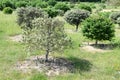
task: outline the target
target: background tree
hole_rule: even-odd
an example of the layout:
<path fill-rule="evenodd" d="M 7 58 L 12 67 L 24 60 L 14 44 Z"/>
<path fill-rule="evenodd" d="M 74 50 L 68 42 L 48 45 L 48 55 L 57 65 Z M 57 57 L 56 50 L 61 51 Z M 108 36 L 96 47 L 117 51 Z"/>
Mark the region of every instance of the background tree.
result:
<path fill-rule="evenodd" d="M 83 23 L 82 31 L 84 36 L 88 37 L 87 38 L 96 40 L 96 45 L 98 42 L 98 40 L 111 40 L 114 36 L 115 35 L 114 32 L 115 32 L 113 22 L 110 20 L 106 18 L 98 16 L 97 17 L 95 16 L 96 17 L 91 17 L 85 20 Z"/>
<path fill-rule="evenodd" d="M 46 52 L 46 60 L 44 61 L 48 61 L 48 56 L 50 52 L 56 52 L 61 51 L 66 48 L 68 47 L 71 42 L 70 38 L 68 38 L 64 31 L 64 23 L 58 19 L 46 18 L 37 18 L 39 19 L 35 19 L 32 24 L 33 28 L 32 30 L 27 30 L 24 34 L 24 41 L 27 45 L 27 47 L 30 51 L 39 50 L 44 50 L 42 51 Z"/>
<path fill-rule="evenodd" d="M 55 0 L 49 0 L 48 3 L 49 5 L 54 6 L 56 6 L 54 5 L 58 2 Z"/>
<path fill-rule="evenodd" d="M 113 22 L 117 24 L 120 24 L 120 12 L 115 12 L 111 14 L 110 17 Z"/>
<path fill-rule="evenodd" d="M 46 14 L 42 9 L 32 7 L 22 8 L 24 7 L 20 8 L 17 10 L 17 17 L 18 15 L 17 22 L 19 26 L 20 24 L 21 28 L 25 29 L 26 28 L 32 28 L 32 20 L 36 18 L 42 17 L 46 17 L 47 16 L 47 12 Z"/>
<path fill-rule="evenodd" d="M 78 27 L 80 23 L 88 17 L 89 17 L 89 11 L 88 11 L 77 9 L 73 10 L 71 10 L 65 13 L 65 16 L 64 14 L 65 19 L 69 24 L 76 25 L 76 32 L 78 29 Z"/>
<path fill-rule="evenodd" d="M 63 10 L 64 12 L 64 13 L 69 10 L 70 10 L 70 8 L 67 4 L 60 2 L 55 5 L 55 9 Z"/>

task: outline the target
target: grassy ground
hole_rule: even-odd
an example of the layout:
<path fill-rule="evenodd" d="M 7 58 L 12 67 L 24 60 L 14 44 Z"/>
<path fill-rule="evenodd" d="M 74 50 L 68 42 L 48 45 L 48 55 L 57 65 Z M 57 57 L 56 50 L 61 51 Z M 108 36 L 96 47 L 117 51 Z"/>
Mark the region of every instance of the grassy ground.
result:
<path fill-rule="evenodd" d="M 74 44 L 73 42 L 74 47 L 73 49 L 65 50 L 65 51 L 61 56 L 60 54 L 56 56 L 60 56 L 65 57 L 74 62 L 76 67 L 76 70 L 79 70 L 75 73 L 69 73 L 62 75 L 52 77 L 48 77 L 41 73 L 34 71 L 31 73 L 23 73 L 18 71 L 14 69 L 14 65 L 19 61 L 21 61 L 25 59 L 26 57 L 25 51 L 23 49 L 23 44 L 21 43 L 13 42 L 8 39 L 8 36 L 19 34 L 21 33 L 21 29 L 20 28 L 16 23 L 16 17 L 15 13 L 11 15 L 6 15 L 1 12 L 0 13 L 0 80 L 120 80 L 120 73 L 118 73 L 120 70 L 120 52 L 119 48 L 116 48 L 109 52 L 101 53 L 96 53 L 88 52 L 84 50 L 80 49 L 79 44 L 83 42 L 85 40 L 80 31 L 78 32 L 73 32 L 69 31 L 68 34 L 68 35 L 72 37 Z M 73 27 L 68 24 L 66 24 L 66 29 L 74 30 L 74 27 Z M 117 30 L 116 35 L 118 35 L 120 30 Z"/>

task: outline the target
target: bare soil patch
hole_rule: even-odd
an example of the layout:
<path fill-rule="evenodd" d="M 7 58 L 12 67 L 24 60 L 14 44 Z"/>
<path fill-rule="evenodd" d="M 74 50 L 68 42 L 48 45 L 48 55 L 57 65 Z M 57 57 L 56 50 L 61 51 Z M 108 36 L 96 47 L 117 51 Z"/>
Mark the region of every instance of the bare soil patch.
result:
<path fill-rule="evenodd" d="M 25 60 L 25 61 L 18 62 L 15 67 L 16 67 L 16 69 L 21 71 L 24 72 L 31 72 L 32 70 L 36 70 L 42 72 L 44 72 L 46 75 L 51 76 L 62 74 L 69 72 L 73 72 L 72 71 L 74 67 L 73 68 L 73 63 L 70 61 L 66 59 L 62 58 L 54 58 L 50 56 L 49 59 L 49 61 L 47 62 L 45 62 L 45 58 L 44 57 L 46 56 L 34 56 L 30 57 L 30 58 Z"/>
<path fill-rule="evenodd" d="M 22 42 L 22 35 L 17 35 L 13 36 L 10 36 L 9 39 L 15 42 Z"/>
<path fill-rule="evenodd" d="M 108 12 L 119 11 L 119 9 L 104 9 L 100 12 Z"/>
<path fill-rule="evenodd" d="M 111 45 L 107 44 L 100 44 L 96 45 L 92 43 L 86 44 L 88 43 L 83 43 L 83 46 L 80 48 L 82 49 L 89 52 L 93 53 L 100 52 L 98 53 L 110 52 L 112 48 Z"/>

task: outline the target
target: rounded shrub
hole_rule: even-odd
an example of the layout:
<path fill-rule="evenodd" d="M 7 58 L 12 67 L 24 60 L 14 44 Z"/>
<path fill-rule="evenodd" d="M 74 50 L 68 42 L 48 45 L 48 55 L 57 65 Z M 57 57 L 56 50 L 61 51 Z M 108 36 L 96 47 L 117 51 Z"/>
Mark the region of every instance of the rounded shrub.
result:
<path fill-rule="evenodd" d="M 78 8 L 86 10 L 92 12 L 92 10 L 90 6 L 84 4 L 80 4 L 79 6 L 78 4 Z"/>
<path fill-rule="evenodd" d="M 61 3 L 57 3 L 55 6 L 55 9 L 63 10 L 65 12 L 68 10 L 70 10 L 69 6 L 66 4 L 62 2 L 59 2 Z"/>
<path fill-rule="evenodd" d="M 13 10 L 12 8 L 8 7 L 7 7 L 3 9 L 3 12 L 6 14 L 12 14 Z"/>
<path fill-rule="evenodd" d="M 45 8 L 47 9 L 43 9 L 48 13 L 49 17 L 51 17 L 52 18 L 57 16 L 59 13 L 57 12 L 59 11 L 53 8 Z"/>
<path fill-rule="evenodd" d="M 89 39 L 90 39 L 96 40 L 96 44 L 99 42 L 97 41 L 106 40 L 112 40 L 113 36 L 114 38 L 115 32 L 115 31 L 113 23 L 110 19 L 99 16 L 95 16 L 93 17 L 87 18 L 83 23 L 82 31 L 84 36 L 85 36 Z"/>

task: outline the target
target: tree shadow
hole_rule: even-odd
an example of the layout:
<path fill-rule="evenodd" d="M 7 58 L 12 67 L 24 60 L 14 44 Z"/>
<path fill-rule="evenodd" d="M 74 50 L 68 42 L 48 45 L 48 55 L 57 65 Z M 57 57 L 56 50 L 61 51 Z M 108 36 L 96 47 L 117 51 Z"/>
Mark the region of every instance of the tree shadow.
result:
<path fill-rule="evenodd" d="M 80 72 L 90 71 L 92 67 L 92 65 L 88 60 L 76 58 L 77 57 L 71 57 L 67 59 L 70 60 L 72 63 L 74 67 L 75 68 L 71 71 L 75 72 L 77 72 L 75 71 L 82 73 Z"/>
<path fill-rule="evenodd" d="M 90 44 L 90 46 L 94 46 L 92 47 L 105 50 L 111 50 L 115 48 L 116 46 L 117 45 L 107 44 L 96 44 L 98 45 L 94 44 Z"/>

